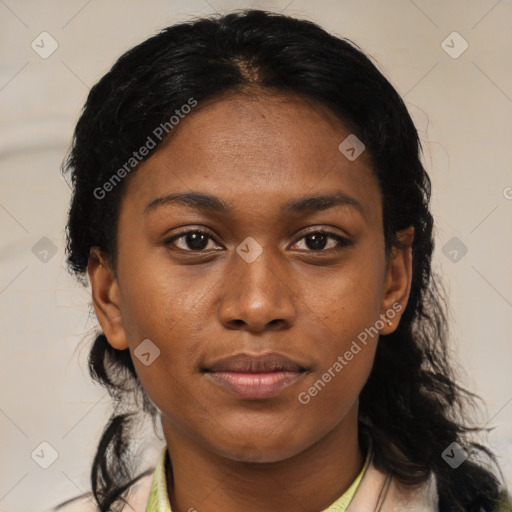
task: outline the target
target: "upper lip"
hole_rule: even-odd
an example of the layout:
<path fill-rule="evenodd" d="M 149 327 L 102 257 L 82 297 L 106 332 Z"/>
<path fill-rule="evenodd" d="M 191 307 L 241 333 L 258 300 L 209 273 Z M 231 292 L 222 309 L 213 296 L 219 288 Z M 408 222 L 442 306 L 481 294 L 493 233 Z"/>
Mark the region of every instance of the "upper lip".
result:
<path fill-rule="evenodd" d="M 217 360 L 205 368 L 205 371 L 214 372 L 238 372 L 257 373 L 283 371 L 301 372 L 307 369 L 288 357 L 278 353 L 273 352 L 271 353 L 258 354 L 240 353 L 223 358 Z"/>

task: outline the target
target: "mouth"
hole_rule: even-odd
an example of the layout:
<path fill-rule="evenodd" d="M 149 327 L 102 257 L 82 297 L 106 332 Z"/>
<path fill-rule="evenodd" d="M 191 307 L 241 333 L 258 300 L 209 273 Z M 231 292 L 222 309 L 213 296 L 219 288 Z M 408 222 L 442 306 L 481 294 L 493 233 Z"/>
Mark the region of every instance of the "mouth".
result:
<path fill-rule="evenodd" d="M 258 355 L 253 355 L 242 353 L 219 360 L 201 370 L 212 382 L 222 387 L 237 398 L 249 400 L 260 400 L 272 398 L 278 395 L 287 388 L 300 381 L 309 369 L 281 354 L 273 353 Z"/>

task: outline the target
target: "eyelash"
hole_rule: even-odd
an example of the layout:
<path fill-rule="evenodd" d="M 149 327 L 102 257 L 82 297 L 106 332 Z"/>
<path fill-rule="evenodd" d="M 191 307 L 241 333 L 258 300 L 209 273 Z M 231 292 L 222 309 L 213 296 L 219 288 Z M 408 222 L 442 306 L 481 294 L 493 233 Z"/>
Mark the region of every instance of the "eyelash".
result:
<path fill-rule="evenodd" d="M 336 252 L 353 245 L 353 242 L 331 231 L 323 229 L 321 230 L 311 231 L 305 234 L 300 238 L 295 243 L 311 235 L 325 235 L 336 240 L 339 244 L 338 247 L 327 249 L 321 249 L 316 251 L 312 250 L 307 250 L 308 252 L 317 253 L 323 253 Z M 206 235 L 211 240 L 215 241 L 215 239 L 206 231 L 199 229 L 192 230 L 188 230 L 173 236 L 162 243 L 166 246 L 174 245 L 174 242 L 179 239 L 184 237 L 189 234 L 197 234 Z M 203 250 L 192 250 L 177 248 L 179 250 L 183 252 L 199 253 L 210 252 Z"/>

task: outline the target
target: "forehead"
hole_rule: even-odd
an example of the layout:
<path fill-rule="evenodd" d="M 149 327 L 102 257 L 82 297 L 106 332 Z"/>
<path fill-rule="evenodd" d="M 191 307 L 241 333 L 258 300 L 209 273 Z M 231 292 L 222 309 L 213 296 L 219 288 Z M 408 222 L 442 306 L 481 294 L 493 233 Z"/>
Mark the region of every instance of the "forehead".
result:
<path fill-rule="evenodd" d="M 181 120 L 168 142 L 141 164 L 130 180 L 127 192 L 130 201 L 143 209 L 148 202 L 165 193 L 197 191 L 215 194 L 232 203 L 265 205 L 283 200 L 284 196 L 295 197 L 309 193 L 325 193 L 333 189 L 355 196 L 362 202 L 380 204 L 380 195 L 368 155 L 364 152 L 352 162 L 340 151 L 339 145 L 351 132 L 326 106 L 300 97 L 264 94 L 259 96 L 230 95 L 200 105 Z"/>

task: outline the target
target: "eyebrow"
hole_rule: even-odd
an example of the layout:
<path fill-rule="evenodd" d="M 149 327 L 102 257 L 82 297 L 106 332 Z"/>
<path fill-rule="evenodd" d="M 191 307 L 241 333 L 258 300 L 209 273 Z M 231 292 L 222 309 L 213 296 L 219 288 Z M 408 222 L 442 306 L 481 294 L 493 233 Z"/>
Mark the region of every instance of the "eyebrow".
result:
<path fill-rule="evenodd" d="M 360 202 L 340 191 L 337 191 L 331 194 L 305 196 L 291 200 L 283 204 L 280 209 L 281 214 L 288 215 L 308 213 L 312 213 L 326 210 L 335 206 L 344 206 L 349 207 L 357 211 L 367 220 L 366 213 Z M 188 193 L 173 193 L 155 199 L 146 205 L 143 213 L 148 213 L 162 206 L 167 205 L 175 204 L 184 206 L 207 212 L 226 214 L 233 212 L 234 208 L 218 197 L 199 192 L 192 192 Z"/>

